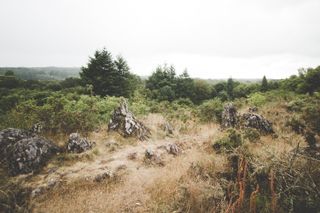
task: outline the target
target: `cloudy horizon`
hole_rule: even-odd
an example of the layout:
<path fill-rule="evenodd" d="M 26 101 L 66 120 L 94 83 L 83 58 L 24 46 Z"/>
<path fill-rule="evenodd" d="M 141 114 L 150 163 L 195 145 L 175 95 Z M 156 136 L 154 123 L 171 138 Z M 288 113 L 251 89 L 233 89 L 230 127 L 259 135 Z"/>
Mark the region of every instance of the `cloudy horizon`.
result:
<path fill-rule="evenodd" d="M 261 78 L 264 74 L 269 78 L 284 78 L 296 73 L 300 67 L 314 67 L 320 65 L 320 28 L 318 27 L 320 19 L 320 1 L 314 0 L 262 0 L 258 1 L 250 0 L 238 1 L 234 0 L 220 1 L 207 1 L 203 0 L 193 1 L 155 1 L 139 0 L 135 1 L 123 0 L 118 1 L 86 0 L 59 0 L 55 1 L 43 0 L 1 0 L 0 15 L 1 32 L 0 37 L 0 67 L 18 67 L 25 66 L 30 67 L 51 66 L 78 67 L 86 65 L 89 56 L 92 56 L 95 50 L 105 47 L 115 56 L 120 54 L 127 60 L 132 72 L 139 75 L 148 76 L 159 65 L 165 63 L 175 65 L 179 74 L 186 68 L 192 77 L 217 79 L 230 77 L 237 78 Z"/>

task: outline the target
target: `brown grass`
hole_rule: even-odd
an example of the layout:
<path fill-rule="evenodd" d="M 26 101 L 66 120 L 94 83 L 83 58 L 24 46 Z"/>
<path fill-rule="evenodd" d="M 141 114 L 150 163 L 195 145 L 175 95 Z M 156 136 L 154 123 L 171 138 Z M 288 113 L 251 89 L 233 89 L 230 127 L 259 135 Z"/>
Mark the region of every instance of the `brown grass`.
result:
<path fill-rule="evenodd" d="M 119 134 L 107 132 L 105 127 L 98 132 L 93 132 L 87 137 L 97 143 L 96 148 L 89 152 L 92 157 L 92 162 L 78 162 L 72 165 L 72 169 L 76 170 L 86 166 L 85 170 L 75 174 L 79 176 L 92 175 L 100 168 L 102 162 L 109 166 L 126 164 L 125 173 L 118 174 L 116 178 L 99 183 L 83 179 L 69 182 L 34 200 L 36 212 L 157 212 L 238 212 L 243 208 L 248 207 L 247 212 L 257 212 L 256 200 L 261 190 L 259 185 L 253 185 L 251 193 L 245 194 L 248 178 L 248 163 L 243 156 L 239 162 L 235 191 L 228 193 L 226 189 L 227 183 L 219 175 L 227 170 L 227 154 L 215 154 L 212 149 L 212 142 L 223 134 L 218 130 L 219 126 L 211 123 L 201 125 L 195 121 L 185 122 L 178 120 L 171 121 L 175 128 L 174 137 L 168 137 L 158 127 L 167 120 L 159 114 L 150 114 L 141 119 L 152 130 L 152 136 L 149 141 L 141 142 L 132 138 L 123 139 Z M 247 143 L 242 148 L 258 162 L 262 162 L 267 165 L 274 157 L 279 157 L 291 151 L 298 143 L 305 144 L 304 139 L 285 127 L 285 121 L 290 115 L 283 109 L 283 103 L 273 103 L 272 107 L 268 106 L 261 108 L 259 112 L 273 122 L 278 137 L 262 136 L 259 143 Z M 182 154 L 175 157 L 170 155 L 164 156 L 164 167 L 147 166 L 142 163 L 143 154 L 146 148 L 152 145 L 156 146 L 172 141 L 182 147 Z M 270 190 L 272 194 L 270 210 L 276 212 L 276 188 L 273 173 L 270 173 Z M 104 144 L 109 141 L 116 141 L 120 146 L 116 150 L 110 151 Z M 138 153 L 133 159 L 127 158 L 133 151 Z M 230 195 L 234 196 L 228 204 L 226 200 L 226 195 Z M 67 164 L 63 166 L 70 169 Z"/>

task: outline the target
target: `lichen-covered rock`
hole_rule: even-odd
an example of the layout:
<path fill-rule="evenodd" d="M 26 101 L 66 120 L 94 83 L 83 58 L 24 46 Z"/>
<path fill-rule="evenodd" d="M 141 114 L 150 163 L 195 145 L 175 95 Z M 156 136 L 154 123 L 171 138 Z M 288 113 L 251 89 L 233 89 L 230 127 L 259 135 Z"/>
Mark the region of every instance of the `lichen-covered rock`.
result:
<path fill-rule="evenodd" d="M 5 151 L 8 145 L 12 145 L 19 141 L 19 140 L 30 137 L 35 136 L 35 134 L 29 131 L 21 129 L 9 128 L 1 131 L 0 132 L 0 153 L 3 157 L 5 155 Z"/>
<path fill-rule="evenodd" d="M 147 150 L 146 148 L 145 155 L 145 161 L 147 164 L 151 164 L 155 165 L 164 166 L 164 163 L 160 154 L 157 152 L 149 148 Z"/>
<path fill-rule="evenodd" d="M 168 151 L 170 154 L 177 155 L 180 153 L 180 150 L 178 146 L 174 143 L 172 144 L 170 144 L 168 145 L 169 151 Z"/>
<path fill-rule="evenodd" d="M 45 164 L 51 156 L 60 151 L 58 147 L 50 141 L 46 139 L 41 137 L 36 136 L 34 137 L 27 137 L 22 139 L 15 143 L 9 144 L 6 150 L 6 161 L 8 165 L 9 174 L 14 175 L 23 174 L 38 171 L 41 167 L 45 165 Z"/>
<path fill-rule="evenodd" d="M 233 103 L 227 103 L 224 107 L 224 109 L 222 113 L 222 127 L 225 128 L 232 128 L 236 126 L 238 121 L 237 115 L 237 111 L 235 105 L 234 107 Z"/>
<path fill-rule="evenodd" d="M 154 157 L 155 156 L 155 152 L 151 149 L 150 148 L 146 149 L 145 153 L 145 157 L 148 159 L 150 159 Z"/>
<path fill-rule="evenodd" d="M 172 135 L 174 130 L 173 126 L 168 122 L 165 122 L 165 123 L 161 125 L 163 130 L 166 134 L 167 135 Z"/>
<path fill-rule="evenodd" d="M 266 134 L 273 133 L 274 133 L 273 126 L 272 128 L 272 123 L 270 122 L 261 115 L 254 113 L 244 113 L 242 116 L 242 121 L 244 126 L 247 127 L 258 129 L 261 132 Z"/>
<path fill-rule="evenodd" d="M 125 137 L 134 136 L 141 140 L 144 140 L 150 137 L 151 133 L 149 129 L 141 122 L 136 119 L 132 112 L 129 111 L 126 101 L 122 101 L 117 109 L 115 109 L 111 118 L 108 126 L 108 130 L 111 131 L 111 130 L 119 132 L 121 135 Z"/>
<path fill-rule="evenodd" d="M 86 139 L 88 138 L 82 138 L 79 133 L 71 133 L 69 137 L 69 139 L 67 145 L 67 150 L 68 152 L 79 153 L 92 149 L 94 143 L 93 143 Z"/>

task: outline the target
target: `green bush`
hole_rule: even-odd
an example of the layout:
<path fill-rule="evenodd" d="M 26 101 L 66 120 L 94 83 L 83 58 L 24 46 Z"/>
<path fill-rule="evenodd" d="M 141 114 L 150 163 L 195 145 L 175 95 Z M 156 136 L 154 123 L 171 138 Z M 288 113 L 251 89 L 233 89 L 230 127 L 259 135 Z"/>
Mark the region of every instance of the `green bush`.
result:
<path fill-rule="evenodd" d="M 224 149 L 228 151 L 230 151 L 242 145 L 242 137 L 240 133 L 234 129 L 229 129 L 228 128 L 227 133 L 225 136 L 218 140 L 213 144 L 213 148 L 218 151 L 222 149 Z"/>
<path fill-rule="evenodd" d="M 297 100 L 290 101 L 287 105 L 287 110 L 291 112 L 301 112 L 303 107 L 305 104 L 305 100 L 301 99 L 295 99 Z"/>
<path fill-rule="evenodd" d="M 264 105 L 267 101 L 267 99 L 265 95 L 259 92 L 258 92 L 251 94 L 248 99 L 249 103 L 252 105 L 256 106 L 260 106 Z"/>
<path fill-rule="evenodd" d="M 212 121 L 221 122 L 221 118 L 223 109 L 223 102 L 219 99 L 213 99 L 211 100 L 205 101 L 205 102 L 201 104 L 198 108 L 198 115 L 202 121 Z"/>
<path fill-rule="evenodd" d="M 260 140 L 260 134 L 258 130 L 251 128 L 246 128 L 244 131 L 244 135 L 243 137 L 251 142 L 256 142 Z"/>
<path fill-rule="evenodd" d="M 101 98 L 97 96 L 79 95 L 70 93 L 66 95 L 59 92 L 58 93 L 54 93 L 46 99 L 44 104 L 38 105 L 37 101 L 33 99 L 21 102 L 6 115 L 4 116 L 6 122 L 1 123 L 1 128 L 12 127 L 28 129 L 32 127 L 33 124 L 40 122 L 43 124 L 45 131 L 53 133 L 61 132 L 62 133 L 68 133 L 76 131 L 85 132 L 92 131 L 101 124 L 108 123 L 111 114 L 115 107 L 117 107 L 119 103 L 119 98 L 109 97 Z"/>
<path fill-rule="evenodd" d="M 305 126 L 304 122 L 300 119 L 296 117 L 294 117 L 290 118 L 286 123 L 286 126 L 291 127 L 292 130 L 298 134 L 302 134 L 305 128 Z"/>

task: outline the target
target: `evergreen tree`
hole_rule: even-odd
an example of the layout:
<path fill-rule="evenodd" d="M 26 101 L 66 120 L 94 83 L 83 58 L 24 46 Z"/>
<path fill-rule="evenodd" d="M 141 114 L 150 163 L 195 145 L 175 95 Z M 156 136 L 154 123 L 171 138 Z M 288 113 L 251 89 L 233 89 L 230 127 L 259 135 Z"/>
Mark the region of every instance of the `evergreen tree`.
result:
<path fill-rule="evenodd" d="M 97 50 L 94 55 L 94 57 L 90 57 L 89 62 L 86 67 L 82 67 L 82 71 L 80 74 L 82 81 L 86 84 L 91 84 L 93 87 L 93 91 L 96 95 L 100 95 L 105 96 L 105 95 L 114 96 L 121 96 L 128 97 L 132 91 L 130 91 L 130 83 L 131 75 L 129 71 L 129 67 L 124 59 L 120 56 L 114 61 L 110 52 L 108 52 L 105 48 L 100 51 Z"/>
<path fill-rule="evenodd" d="M 177 98 L 190 98 L 193 96 L 194 86 L 194 82 L 192 78 L 191 79 L 187 71 L 188 70 L 183 70 L 185 71 L 180 75 L 178 77 L 176 81 L 176 86 L 175 91 L 176 89 L 176 94 Z"/>
<path fill-rule="evenodd" d="M 267 78 L 266 80 L 266 76 L 263 76 L 263 77 L 261 85 L 261 90 L 262 92 L 266 92 L 269 88 Z"/>
<path fill-rule="evenodd" d="M 227 82 L 226 89 L 226 90 L 228 97 L 229 100 L 233 100 L 234 98 L 233 94 L 234 86 L 234 82 L 232 78 L 229 78 Z"/>

